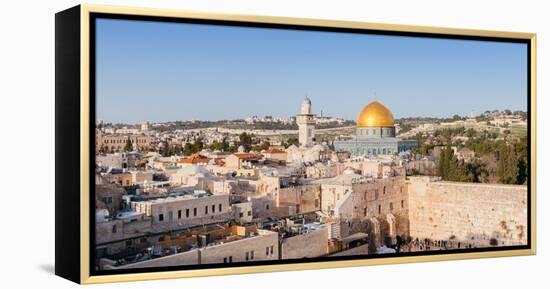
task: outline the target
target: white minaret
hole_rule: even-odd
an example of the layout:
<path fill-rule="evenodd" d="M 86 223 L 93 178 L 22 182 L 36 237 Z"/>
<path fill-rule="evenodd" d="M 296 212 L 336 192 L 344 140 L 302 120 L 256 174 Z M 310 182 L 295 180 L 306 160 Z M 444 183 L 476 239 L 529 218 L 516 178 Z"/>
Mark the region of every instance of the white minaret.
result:
<path fill-rule="evenodd" d="M 299 128 L 299 142 L 301 146 L 309 146 L 313 145 L 314 133 L 315 122 L 314 115 L 310 112 L 312 112 L 311 107 L 311 100 L 306 97 L 302 103 L 300 112 L 297 116 L 296 120 Z"/>

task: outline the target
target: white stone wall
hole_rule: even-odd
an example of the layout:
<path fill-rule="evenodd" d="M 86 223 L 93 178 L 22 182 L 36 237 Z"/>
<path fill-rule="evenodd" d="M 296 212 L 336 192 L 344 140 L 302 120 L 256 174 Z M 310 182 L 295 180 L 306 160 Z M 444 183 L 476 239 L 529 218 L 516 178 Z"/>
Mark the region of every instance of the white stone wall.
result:
<path fill-rule="evenodd" d="M 323 226 L 322 228 L 303 234 L 283 239 L 281 245 L 281 259 L 295 259 L 319 257 L 328 254 L 328 226 Z"/>
<path fill-rule="evenodd" d="M 145 215 L 153 217 L 152 224 L 153 231 L 161 231 L 170 229 L 181 228 L 189 226 L 211 223 L 221 221 L 232 218 L 231 209 L 229 203 L 229 195 L 215 195 L 206 197 L 186 199 L 184 198 L 171 201 L 162 201 L 158 202 L 152 201 L 136 202 L 132 202 L 132 207 L 135 211 L 144 213 Z M 162 213 L 162 221 L 159 219 Z"/>
<path fill-rule="evenodd" d="M 274 232 L 262 230 L 258 230 L 259 235 L 254 236 L 231 242 L 202 248 L 200 257 L 201 261 L 201 264 L 218 263 L 223 263 L 225 257 L 227 262 L 229 262 L 229 257 L 231 257 L 233 263 L 238 262 L 273 260 L 277 260 L 279 255 L 278 248 L 278 234 Z M 248 251 L 248 260 L 245 259 Z M 273 251 L 270 250 L 273 246 Z M 252 254 L 254 255 L 252 259 Z"/>
<path fill-rule="evenodd" d="M 431 182 L 426 178 L 412 178 L 408 184 L 410 214 L 409 212 L 410 228 L 410 234 L 413 238 L 439 240 L 452 240 L 475 246 L 489 246 L 491 239 L 497 240 L 499 245 L 510 245 L 527 244 L 527 186 L 481 184 L 446 182 Z"/>
<path fill-rule="evenodd" d="M 242 222 L 251 222 L 254 216 L 252 208 L 252 202 L 242 202 L 244 203 L 240 203 L 232 204 L 232 206 L 233 216 L 235 220 Z"/>
<path fill-rule="evenodd" d="M 199 249 L 195 249 L 189 251 L 167 256 L 162 257 L 141 262 L 129 264 L 117 267 L 115 268 L 120 269 L 145 268 L 151 268 L 158 267 L 171 266 L 192 265 L 199 264 Z"/>

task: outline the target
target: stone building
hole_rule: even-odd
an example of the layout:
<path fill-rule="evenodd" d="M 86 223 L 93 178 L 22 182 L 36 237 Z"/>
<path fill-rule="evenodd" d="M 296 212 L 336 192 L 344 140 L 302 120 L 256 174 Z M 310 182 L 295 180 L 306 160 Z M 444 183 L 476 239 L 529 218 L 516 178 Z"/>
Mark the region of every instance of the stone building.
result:
<path fill-rule="evenodd" d="M 104 176 L 110 183 L 117 184 L 124 187 L 132 186 L 133 182 L 133 178 L 132 174 L 126 171 L 113 171 L 108 173 L 104 174 Z"/>
<path fill-rule="evenodd" d="M 303 162 L 311 163 L 315 163 L 321 161 L 325 161 L 330 160 L 331 152 L 327 145 L 319 144 L 313 146 L 305 147 L 302 146 L 298 147 L 294 145 L 289 146 L 286 150 L 287 152 L 287 163 L 305 163 Z"/>
<path fill-rule="evenodd" d="M 125 189 L 121 186 L 117 184 L 108 183 L 96 184 L 95 188 L 96 208 L 107 209 L 111 214 L 121 209 L 122 205 L 122 196 L 126 194 Z"/>
<path fill-rule="evenodd" d="M 312 182 L 321 186 L 321 210 L 328 215 L 341 221 L 340 233 L 343 238 L 359 232 L 366 232 L 373 236 L 373 241 L 380 245 L 387 238 L 394 241 L 398 235 L 408 235 L 409 230 L 407 212 L 408 202 L 404 176 L 399 176 L 383 178 L 369 178 L 357 173 L 352 169 L 348 169 L 338 177 Z"/>
<path fill-rule="evenodd" d="M 279 258 L 278 234 L 275 232 L 248 227 L 234 226 L 228 229 L 218 229 L 219 232 L 208 231 L 201 234 L 197 234 L 187 237 L 197 243 L 197 240 L 202 240 L 199 247 L 158 258 L 151 258 L 136 262 L 119 265 L 113 260 L 105 259 L 100 260 L 102 269 L 120 269 L 139 268 L 202 264 L 248 262 L 275 260 Z"/>
<path fill-rule="evenodd" d="M 252 222 L 253 218 L 253 215 L 252 202 L 239 202 L 231 205 L 232 207 L 233 216 L 236 221 L 242 223 L 247 223 Z"/>
<path fill-rule="evenodd" d="M 248 153 L 237 153 L 230 155 L 225 158 L 225 168 L 232 169 L 236 170 L 246 168 L 252 168 L 264 157 L 260 154 Z"/>
<path fill-rule="evenodd" d="M 266 150 L 262 151 L 262 154 L 266 160 L 276 161 L 281 163 L 285 163 L 287 160 L 287 152 L 282 149 L 270 147 Z"/>
<path fill-rule="evenodd" d="M 102 152 L 122 152 L 129 141 L 132 145 L 133 150 L 142 150 L 147 148 L 151 146 L 152 137 L 148 135 L 144 134 L 106 134 L 100 130 L 96 128 L 95 144 L 96 150 L 96 154 Z"/>
<path fill-rule="evenodd" d="M 130 172 L 132 179 L 132 184 L 136 185 L 137 184 L 141 184 L 154 181 L 153 180 L 153 175 L 154 175 L 153 171 L 143 171 L 131 170 Z"/>
<path fill-rule="evenodd" d="M 232 218 L 229 202 L 229 195 L 217 195 L 204 191 L 195 191 L 191 193 L 173 194 L 167 197 L 163 197 L 150 200 L 136 201 L 131 201 L 131 207 L 134 211 L 142 213 L 153 218 L 152 227 L 154 231 L 163 231 L 168 230 L 229 220 Z"/>
<path fill-rule="evenodd" d="M 348 169 L 341 175 L 335 178 L 314 182 L 321 185 L 321 211 L 339 221 L 340 234 L 342 238 L 361 232 L 367 233 L 374 246 L 395 244 L 399 240 L 416 239 L 443 242 L 447 245 L 481 247 L 501 245 L 515 245 L 526 244 L 527 236 L 527 186 L 446 182 L 426 177 L 413 177 L 397 176 L 382 178 L 367 178 Z"/>
<path fill-rule="evenodd" d="M 218 243 L 201 249 L 201 264 L 218 263 L 223 263 L 246 262 L 254 261 L 277 260 L 279 254 L 278 249 L 278 234 L 275 232 L 259 229 L 252 232 L 247 232 L 240 238 L 233 241 L 227 241 L 222 243 Z"/>
<path fill-rule="evenodd" d="M 115 215 L 110 215 L 105 213 L 100 209 L 96 211 L 95 234 L 95 245 L 96 255 L 99 257 L 115 254 L 125 251 L 128 246 L 132 244 L 132 238 L 138 238 L 152 231 L 151 226 L 151 219 L 140 213 L 130 212 L 119 213 Z"/>
<path fill-rule="evenodd" d="M 338 165 L 335 163 L 327 163 L 317 162 L 312 165 L 305 168 L 306 172 L 306 178 L 316 179 L 323 178 L 327 178 L 336 177 L 338 173 Z"/>
<path fill-rule="evenodd" d="M 300 230 L 297 233 L 284 238 L 280 241 L 281 246 L 280 250 L 281 254 L 281 259 L 296 259 L 320 257 L 328 254 L 328 226 L 321 224 L 307 224 L 303 225 L 294 225 Z"/>
<path fill-rule="evenodd" d="M 96 165 L 99 167 L 107 168 L 122 169 L 128 168 L 128 158 L 126 154 L 124 153 L 115 153 L 113 154 L 97 155 L 96 158 Z"/>
<path fill-rule="evenodd" d="M 321 210 L 321 186 L 316 184 L 306 185 L 287 187 L 281 188 L 275 200 L 276 206 L 281 207 L 292 207 L 294 212 L 298 214 L 301 213 L 306 213 L 313 212 Z"/>

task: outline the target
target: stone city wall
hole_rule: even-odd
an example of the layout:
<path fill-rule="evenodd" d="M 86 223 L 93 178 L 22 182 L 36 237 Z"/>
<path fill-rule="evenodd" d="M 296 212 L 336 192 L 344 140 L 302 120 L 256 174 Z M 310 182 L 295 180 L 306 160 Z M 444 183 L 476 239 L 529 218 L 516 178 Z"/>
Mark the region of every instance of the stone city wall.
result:
<path fill-rule="evenodd" d="M 527 186 L 489 184 L 457 183 L 453 182 L 433 181 L 426 177 L 415 177 L 408 180 L 410 236 L 414 238 L 459 242 L 465 245 L 479 246 L 527 244 Z"/>

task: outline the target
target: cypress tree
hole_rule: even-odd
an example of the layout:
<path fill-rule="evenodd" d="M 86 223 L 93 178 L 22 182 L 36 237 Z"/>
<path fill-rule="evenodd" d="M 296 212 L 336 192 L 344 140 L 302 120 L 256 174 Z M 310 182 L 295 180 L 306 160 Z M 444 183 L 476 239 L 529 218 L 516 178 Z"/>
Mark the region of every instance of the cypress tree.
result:
<path fill-rule="evenodd" d="M 124 147 L 124 151 L 129 152 L 133 150 L 133 146 L 131 140 L 129 139 L 127 139 L 127 141 Z"/>

